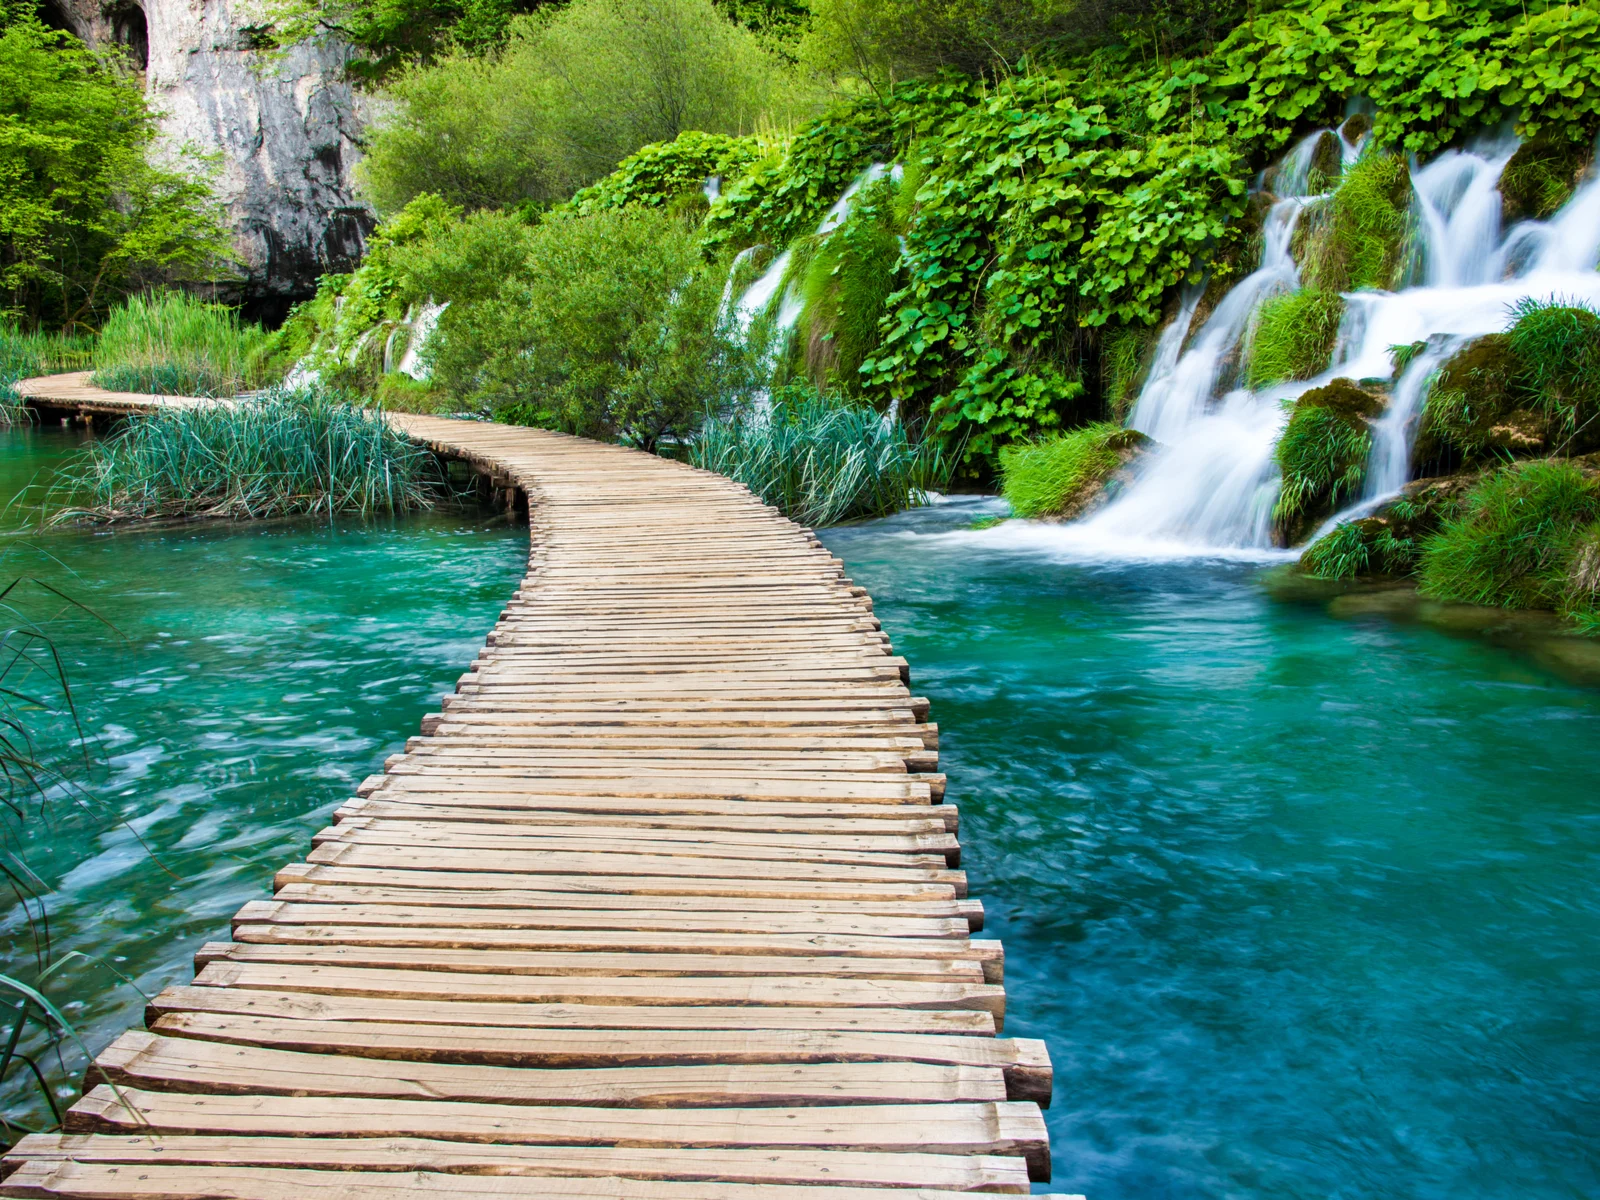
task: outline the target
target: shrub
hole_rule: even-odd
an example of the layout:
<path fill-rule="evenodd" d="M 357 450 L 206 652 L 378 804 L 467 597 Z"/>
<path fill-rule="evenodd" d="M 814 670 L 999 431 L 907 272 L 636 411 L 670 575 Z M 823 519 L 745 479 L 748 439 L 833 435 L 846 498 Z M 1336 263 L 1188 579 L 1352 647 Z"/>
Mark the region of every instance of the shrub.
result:
<path fill-rule="evenodd" d="M 431 66 L 414 66 L 396 78 L 387 91 L 397 110 L 374 130 L 362 171 L 367 192 L 381 212 L 394 212 L 419 193 L 432 192 L 469 209 L 558 202 L 604 175 L 646 144 L 672 142 L 684 130 L 740 135 L 754 132 L 762 122 L 786 118 L 796 102 L 792 74 L 751 33 L 720 16 L 710 0 L 574 0 L 573 4 L 513 20 L 505 49 L 485 59 L 458 52 Z"/>
<path fill-rule="evenodd" d="M 1404 156 L 1369 152 L 1346 172 L 1328 205 L 1309 215 L 1303 275 L 1307 288 L 1327 292 L 1391 287 L 1400 263 L 1411 192 L 1409 168 Z"/>
<path fill-rule="evenodd" d="M 738 176 L 767 151 L 767 143 L 753 135 L 741 137 L 688 130 L 672 141 L 648 145 L 622 161 L 611 174 L 577 193 L 572 199 L 573 209 L 580 215 L 630 205 L 663 206 L 688 194 L 700 195 L 708 178 L 716 177 L 727 183 Z"/>
<path fill-rule="evenodd" d="M 229 245 L 220 210 L 211 198 L 206 171 L 192 161 L 161 168 L 146 156 L 157 134 L 157 120 L 145 103 L 142 81 L 113 55 L 96 54 L 69 35 L 47 29 L 30 14 L 0 28 L 0 223 L 0 288 L 6 293 L 5 310 L 32 327 L 92 328 L 107 304 L 146 285 L 153 276 L 193 278 L 216 266 Z"/>
<path fill-rule="evenodd" d="M 182 292 L 168 291 L 132 297 L 109 316 L 93 351 L 93 383 L 109 390 L 197 396 L 231 396 L 261 383 L 255 361 L 268 336 L 258 327 L 242 322 L 234 311 L 221 305 L 201 301 Z"/>
<path fill-rule="evenodd" d="M 453 298 L 425 355 L 433 364 L 435 384 L 462 400 L 493 410 L 500 419 L 557 428 L 585 436 L 624 439 L 644 447 L 691 434 L 708 404 L 717 410 L 747 398 L 756 385 L 755 364 L 733 325 L 720 313 L 724 268 L 705 262 L 693 230 L 660 209 L 622 209 L 581 217 L 553 218 L 530 230 L 485 213 L 464 227 L 461 243 L 494 242 L 505 257 L 506 274 L 498 279 L 478 274 L 475 291 L 464 295 L 441 285 L 436 292 Z M 458 247 L 435 268 L 432 278 L 443 284 L 456 270 L 473 270 L 478 260 Z"/>
<path fill-rule="evenodd" d="M 382 420 L 382 415 L 320 390 L 290 392 L 280 388 L 257 400 L 158 411 L 130 418 L 119 434 L 90 442 L 83 455 L 59 474 L 54 495 L 60 509 L 55 520 L 113 521 L 162 517 L 216 517 L 233 518 L 346 513 L 396 513 L 427 506 L 435 474 L 432 456 Z"/>
<path fill-rule="evenodd" d="M 1364 481 L 1373 440 L 1368 420 L 1382 412 L 1382 402 L 1347 379 L 1336 379 L 1326 386 L 1306 392 L 1294 402 L 1289 421 L 1274 451 L 1283 483 L 1272 514 L 1284 544 L 1293 544 L 1308 531 L 1309 526 L 1355 498 Z"/>
<path fill-rule="evenodd" d="M 1423 593 L 1442 599 L 1513 608 L 1557 608 L 1568 587 L 1568 575 L 1585 526 L 1600 519 L 1600 488 L 1574 465 L 1556 460 L 1510 464 L 1485 477 L 1467 497 L 1461 515 L 1447 522 L 1424 546 L 1419 583 Z"/>
<path fill-rule="evenodd" d="M 1332 356 L 1344 310 L 1344 301 L 1338 293 L 1305 289 L 1270 299 L 1261 306 L 1249 352 L 1246 374 L 1248 385 L 1255 389 L 1290 380 L 1308 379 L 1326 369 Z"/>
<path fill-rule="evenodd" d="M 1002 493 L 1018 517 L 1077 516 L 1096 498 L 1112 475 L 1128 462 L 1146 440 L 1141 434 L 1111 423 L 1097 423 L 1041 440 L 1017 442 L 999 451 Z"/>
<path fill-rule="evenodd" d="M 689 462 L 736 480 L 799 523 L 817 528 L 852 519 L 881 516 L 925 503 L 927 491 L 943 486 L 948 476 L 945 459 L 933 443 L 912 443 L 903 424 L 834 394 L 820 392 L 804 383 L 777 390 L 767 411 L 749 407 L 708 418 L 690 447 Z"/>
<path fill-rule="evenodd" d="M 1600 446 L 1600 313 L 1582 302 L 1541 301 L 1525 297 L 1511 309 L 1516 321 L 1507 335 L 1507 345 L 1520 367 L 1519 379 L 1534 408 L 1547 422 L 1546 438 L 1561 452 L 1579 452 Z"/>

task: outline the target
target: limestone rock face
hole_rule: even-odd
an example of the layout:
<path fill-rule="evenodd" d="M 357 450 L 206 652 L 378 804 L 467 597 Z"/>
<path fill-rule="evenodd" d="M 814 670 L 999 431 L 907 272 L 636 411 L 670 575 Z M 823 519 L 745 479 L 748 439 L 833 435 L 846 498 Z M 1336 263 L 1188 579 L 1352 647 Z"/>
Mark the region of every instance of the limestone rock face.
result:
<path fill-rule="evenodd" d="M 218 170 L 214 190 L 228 207 L 237 263 L 245 278 L 241 299 L 254 316 L 279 318 L 292 301 L 312 295 L 319 274 L 353 269 L 375 220 L 372 213 L 354 194 L 351 178 L 364 112 L 363 99 L 340 77 L 346 54 L 341 46 L 303 44 L 280 56 L 259 48 L 249 0 L 144 0 L 142 8 L 127 0 L 57 0 L 59 20 L 92 44 L 121 43 L 146 67 L 146 95 L 161 119 L 169 153 L 188 147 L 213 159 Z"/>

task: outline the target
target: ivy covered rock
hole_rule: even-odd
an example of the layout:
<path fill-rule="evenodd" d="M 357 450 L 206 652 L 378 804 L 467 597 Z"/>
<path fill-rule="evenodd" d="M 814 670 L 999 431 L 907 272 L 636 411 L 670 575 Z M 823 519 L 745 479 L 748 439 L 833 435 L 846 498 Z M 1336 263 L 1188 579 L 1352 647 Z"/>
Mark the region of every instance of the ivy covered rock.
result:
<path fill-rule="evenodd" d="M 715 178 L 721 181 L 742 176 L 754 162 L 779 148 L 755 136 L 740 137 L 688 130 L 670 142 L 652 144 L 623 160 L 612 174 L 575 194 L 569 204 L 578 215 L 633 205 L 654 207 L 668 205 L 686 196 L 702 198 L 708 180 Z"/>
<path fill-rule="evenodd" d="M 1384 411 L 1384 399 L 1343 378 L 1306 392 L 1294 402 L 1291 416 L 1275 452 L 1282 475 L 1282 487 L 1272 515 L 1282 544 L 1291 545 L 1303 539 L 1316 525 L 1360 494 L 1372 446 L 1370 420 Z"/>

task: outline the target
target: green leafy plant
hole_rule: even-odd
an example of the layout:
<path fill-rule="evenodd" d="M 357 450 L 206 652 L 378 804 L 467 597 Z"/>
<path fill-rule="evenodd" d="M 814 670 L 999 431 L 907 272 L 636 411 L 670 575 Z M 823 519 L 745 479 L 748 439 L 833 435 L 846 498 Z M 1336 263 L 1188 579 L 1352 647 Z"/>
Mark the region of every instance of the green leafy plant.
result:
<path fill-rule="evenodd" d="M 319 390 L 288 391 L 278 388 L 255 400 L 166 409 L 130 418 L 117 434 L 90 442 L 80 458 L 60 471 L 52 492 L 56 522 L 108 522 L 169 517 L 251 518 L 294 515 L 391 514 L 430 506 L 438 476 L 432 455 L 385 422 L 380 414 Z"/>
<path fill-rule="evenodd" d="M 623 160 L 611 174 L 575 194 L 570 204 L 579 215 L 631 205 L 664 206 L 686 194 L 700 194 L 708 179 L 730 180 L 739 178 L 749 166 L 768 151 L 768 144 L 754 134 L 741 137 L 687 130 L 672 141 L 648 145 Z"/>
<path fill-rule="evenodd" d="M 769 411 L 748 407 L 708 417 L 689 448 L 689 462 L 745 484 L 754 494 L 803 525 L 818 528 L 853 519 L 882 516 L 925 503 L 927 492 L 946 485 L 948 462 L 935 444 L 912 442 L 903 424 L 868 408 L 800 382 L 775 391 Z"/>
<path fill-rule="evenodd" d="M 257 361 L 267 336 L 259 327 L 242 322 L 234 310 L 196 299 L 182 292 L 168 291 L 133 296 L 110 314 L 94 347 L 92 383 L 107 390 L 206 397 L 234 395 L 262 383 Z"/>
<path fill-rule="evenodd" d="M 1382 412 L 1382 402 L 1347 379 L 1336 379 L 1327 385 L 1306 392 L 1294 402 L 1288 422 L 1274 452 L 1283 479 L 1272 515 L 1282 541 L 1293 544 L 1309 531 L 1309 526 L 1354 499 L 1364 482 L 1372 445 L 1370 419 Z"/>
<path fill-rule="evenodd" d="M 1535 461 L 1507 465 L 1487 475 L 1466 498 L 1461 514 L 1448 522 L 1424 545 L 1420 575 L 1421 591 L 1436 598 L 1512 608 L 1558 608 L 1568 588 L 1568 575 L 1586 527 L 1600 518 L 1600 487 L 1573 464 L 1559 461 Z"/>
<path fill-rule="evenodd" d="M 1326 369 L 1332 356 L 1344 310 L 1343 298 L 1336 293 L 1306 289 L 1271 298 L 1261 306 L 1248 354 L 1246 381 L 1254 389 L 1285 381 L 1311 378 Z"/>

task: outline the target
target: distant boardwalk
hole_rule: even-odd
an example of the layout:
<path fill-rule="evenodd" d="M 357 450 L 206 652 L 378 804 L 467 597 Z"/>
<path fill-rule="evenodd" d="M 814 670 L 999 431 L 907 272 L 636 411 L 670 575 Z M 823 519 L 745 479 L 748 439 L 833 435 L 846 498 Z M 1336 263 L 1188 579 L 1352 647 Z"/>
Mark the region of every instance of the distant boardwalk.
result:
<path fill-rule="evenodd" d="M 280 870 L 273 900 L 247 903 L 234 919 L 233 940 L 203 946 L 194 985 L 169 988 L 99 1057 L 63 1134 L 27 1136 L 7 1159 L 0 1195 L 129 1198 L 601 1197 L 634 1200 L 880 1200 L 893 1188 L 930 1200 L 975 1192 L 1022 1193 L 1049 1174 L 1044 1123 L 1052 1076 L 1043 1042 L 995 1037 L 1005 1011 L 1000 943 L 972 938 L 983 909 L 965 896 L 953 808 L 942 804 L 936 734 L 861 591 L 817 540 L 726 479 L 644 454 L 531 429 L 398 415 L 396 425 L 528 493 L 531 516 L 530 570 L 453 697 L 316 838 L 306 860 Z M 60 409 L 77 399 L 30 380 L 29 393 Z"/>

